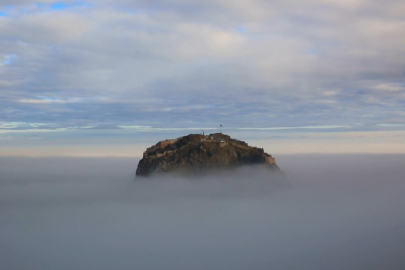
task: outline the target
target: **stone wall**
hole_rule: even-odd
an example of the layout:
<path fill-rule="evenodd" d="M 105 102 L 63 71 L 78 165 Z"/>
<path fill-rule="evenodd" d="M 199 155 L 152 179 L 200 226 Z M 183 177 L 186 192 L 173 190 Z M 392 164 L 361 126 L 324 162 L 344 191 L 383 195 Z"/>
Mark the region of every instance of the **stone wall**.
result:
<path fill-rule="evenodd" d="M 270 157 L 266 157 L 266 158 L 265 162 L 269 164 L 276 164 L 275 159 L 276 158 Z"/>
<path fill-rule="evenodd" d="M 173 144 L 177 142 L 177 139 L 170 139 L 172 140 L 168 140 L 162 141 L 160 143 L 160 147 L 163 148 L 164 148 L 168 145 Z"/>

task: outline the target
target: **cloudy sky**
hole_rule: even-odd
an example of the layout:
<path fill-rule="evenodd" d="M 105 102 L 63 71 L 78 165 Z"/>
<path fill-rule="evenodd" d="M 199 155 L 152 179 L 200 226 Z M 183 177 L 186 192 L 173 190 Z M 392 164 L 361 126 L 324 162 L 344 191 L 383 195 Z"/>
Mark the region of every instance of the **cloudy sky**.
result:
<path fill-rule="evenodd" d="M 141 155 L 142 148 L 162 139 L 176 137 L 193 132 L 216 132 L 220 123 L 224 124 L 224 132 L 249 142 L 263 142 L 269 152 L 283 153 L 328 152 L 405 152 L 405 2 L 400 0 L 317 0 L 287 1 L 235 0 L 174 1 L 152 0 L 147 1 L 113 0 L 59 1 L 0 0 L 0 155 Z"/>

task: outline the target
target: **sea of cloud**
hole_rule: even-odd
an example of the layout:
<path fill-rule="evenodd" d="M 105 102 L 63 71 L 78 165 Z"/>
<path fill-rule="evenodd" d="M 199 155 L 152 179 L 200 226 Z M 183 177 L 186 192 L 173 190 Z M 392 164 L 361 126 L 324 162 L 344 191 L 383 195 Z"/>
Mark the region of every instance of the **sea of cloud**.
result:
<path fill-rule="evenodd" d="M 274 185 L 274 180 L 261 170 L 248 169 L 239 171 L 234 176 L 220 175 L 194 179 L 177 178 L 155 179 L 134 179 L 137 160 L 130 158 L 38 158 L 0 157 L 0 269 L 222 269 L 405 269 L 403 253 L 405 249 L 405 216 L 402 209 L 405 204 L 405 155 L 286 155 L 277 157 L 278 163 L 287 176 L 291 188 L 279 188 Z"/>

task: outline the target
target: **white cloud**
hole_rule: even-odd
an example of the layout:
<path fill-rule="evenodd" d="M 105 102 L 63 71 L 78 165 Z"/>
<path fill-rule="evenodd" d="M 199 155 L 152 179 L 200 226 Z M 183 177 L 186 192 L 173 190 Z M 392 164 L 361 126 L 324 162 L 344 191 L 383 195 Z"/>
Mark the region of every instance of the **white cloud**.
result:
<path fill-rule="evenodd" d="M 8 64 L 0 65 L 0 112 L 7 117 L 4 121 L 23 122 L 29 117 L 33 122 L 62 123 L 67 126 L 94 125 L 153 126 L 181 128 L 185 125 L 208 126 L 219 121 L 242 127 L 285 126 L 339 126 L 361 122 L 397 123 L 403 116 L 405 96 L 403 92 L 405 66 L 403 62 L 405 27 L 404 23 L 405 7 L 400 1 L 381 2 L 377 1 L 325 1 L 315 0 L 274 2 L 257 0 L 253 1 L 113 1 L 85 1 L 93 5 L 82 8 L 55 10 L 40 8 L 32 1 L 17 1 L 11 16 L 0 17 L 0 61 L 5 61 L 10 54 L 18 56 Z M 2 1 L 3 6 L 11 1 Z"/>
<path fill-rule="evenodd" d="M 395 84 L 380 84 L 374 87 L 373 88 L 377 90 L 393 92 L 404 91 L 405 89 L 405 87 L 401 85 Z"/>
<path fill-rule="evenodd" d="M 61 12 L 57 12 L 35 13 L 4 18 L 0 20 L 0 28 L 1 32 L 0 36 L 4 39 L 16 39 L 28 43 L 53 45 L 61 43 L 70 42 L 74 41 L 82 37 L 89 32 L 92 26 L 89 20 L 79 14 L 74 14 L 67 12 Z"/>
<path fill-rule="evenodd" d="M 79 98 L 74 98 L 64 99 L 66 100 L 51 98 L 53 99 L 47 98 L 43 98 L 41 99 L 23 99 L 17 100 L 17 102 L 22 103 L 41 104 L 53 104 L 51 103 L 59 104 L 78 103 L 83 102 L 83 99 Z"/>

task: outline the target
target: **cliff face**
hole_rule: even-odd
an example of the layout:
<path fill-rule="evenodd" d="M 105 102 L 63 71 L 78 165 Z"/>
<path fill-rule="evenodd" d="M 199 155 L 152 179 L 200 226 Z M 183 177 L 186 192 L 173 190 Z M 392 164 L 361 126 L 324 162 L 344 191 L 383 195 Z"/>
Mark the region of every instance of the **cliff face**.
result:
<path fill-rule="evenodd" d="M 269 170 L 281 172 L 276 164 L 275 159 L 270 155 L 264 152 L 262 148 L 252 147 L 245 142 L 233 139 L 229 136 L 221 133 L 209 134 L 211 135 L 192 134 L 172 140 L 168 140 L 162 141 L 144 151 L 143 157 L 139 162 L 136 172 L 136 176 L 148 176 L 157 173 L 174 172 L 182 174 L 200 174 L 217 169 L 221 169 L 239 167 L 245 165 L 265 164 Z"/>

